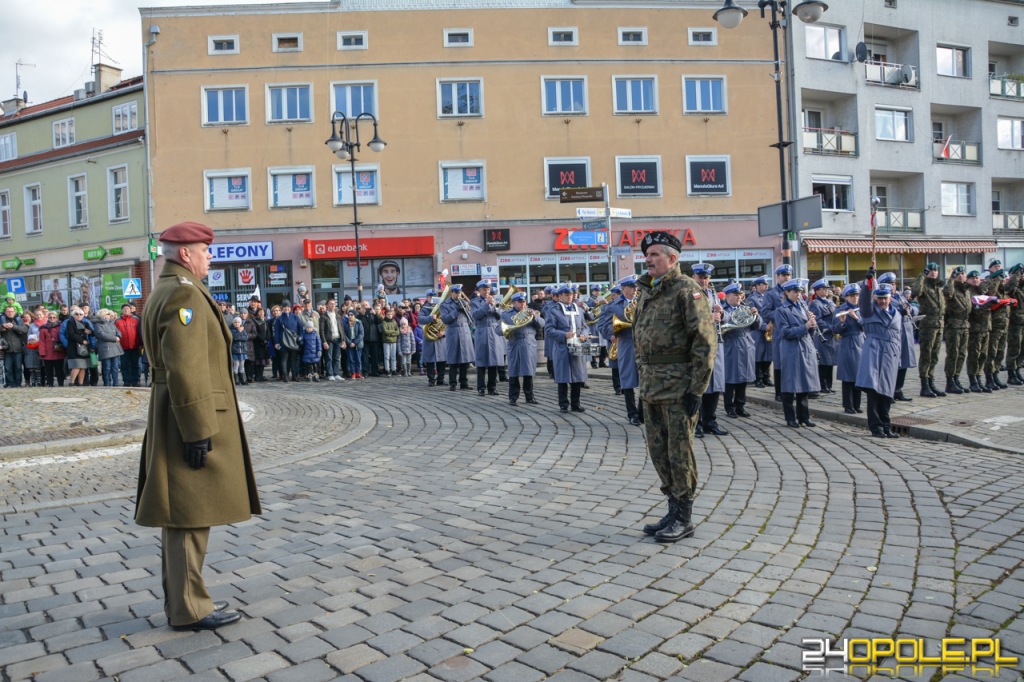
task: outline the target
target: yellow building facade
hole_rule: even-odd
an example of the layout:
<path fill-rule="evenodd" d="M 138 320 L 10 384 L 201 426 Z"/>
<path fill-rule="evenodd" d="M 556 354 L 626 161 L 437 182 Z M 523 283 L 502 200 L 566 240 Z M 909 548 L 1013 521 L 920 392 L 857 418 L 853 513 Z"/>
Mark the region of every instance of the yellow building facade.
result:
<path fill-rule="evenodd" d="M 560 281 L 600 285 L 642 269 L 638 240 L 646 230 L 673 230 L 684 240 L 684 263 L 707 259 L 716 265 L 715 280 L 765 275 L 779 260 L 777 239 L 757 237 L 756 207 L 779 200 L 770 58 L 770 42 L 758 22 L 724 32 L 713 22 L 714 2 L 611 3 L 562 0 L 507 2 L 372 2 L 357 2 L 142 9 L 142 29 L 146 50 L 154 232 L 182 220 L 202 220 L 218 232 L 211 288 L 219 298 L 242 302 L 258 284 L 269 303 L 291 296 L 301 282 L 317 300 L 356 294 L 356 281 L 361 278 L 365 297 L 384 283 L 389 296 L 421 297 L 445 269 L 452 280 L 472 284 L 482 277 L 531 289 Z M 365 112 L 375 115 L 386 147 L 381 154 L 367 148 L 375 129 L 367 116 L 359 119 L 356 173 L 361 269 L 356 277 L 351 163 L 334 156 L 324 144 L 339 110 L 351 119 Z M 559 203 L 559 189 L 604 184 L 610 206 L 631 211 L 631 219 L 611 219 L 611 231 L 595 235 L 596 223 L 583 230 L 576 208 L 600 209 L 604 203 Z"/>

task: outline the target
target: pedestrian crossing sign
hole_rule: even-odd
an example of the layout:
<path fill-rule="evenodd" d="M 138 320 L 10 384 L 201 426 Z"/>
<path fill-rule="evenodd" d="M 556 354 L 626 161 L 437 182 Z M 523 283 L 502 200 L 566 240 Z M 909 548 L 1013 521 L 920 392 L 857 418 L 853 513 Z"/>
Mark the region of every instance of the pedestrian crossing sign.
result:
<path fill-rule="evenodd" d="M 122 279 L 123 297 L 129 300 L 142 298 L 141 285 L 141 278 L 127 278 Z"/>

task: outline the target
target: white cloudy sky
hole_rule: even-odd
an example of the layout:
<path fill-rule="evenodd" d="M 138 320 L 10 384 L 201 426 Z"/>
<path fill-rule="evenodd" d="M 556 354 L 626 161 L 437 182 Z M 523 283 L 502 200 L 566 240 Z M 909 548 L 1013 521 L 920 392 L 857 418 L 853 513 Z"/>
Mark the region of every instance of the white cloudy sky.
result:
<path fill-rule="evenodd" d="M 94 28 L 103 31 L 103 50 L 109 57 L 105 62 L 122 68 L 124 78 L 142 75 L 142 52 L 139 7 L 251 4 L 263 4 L 272 0 L 249 0 L 243 3 L 226 0 L 0 0 L 0 100 L 13 96 L 16 91 L 16 64 L 19 60 L 34 67 L 21 67 L 21 91 L 27 91 L 30 103 L 40 103 L 71 94 L 91 78 L 91 39 Z"/>

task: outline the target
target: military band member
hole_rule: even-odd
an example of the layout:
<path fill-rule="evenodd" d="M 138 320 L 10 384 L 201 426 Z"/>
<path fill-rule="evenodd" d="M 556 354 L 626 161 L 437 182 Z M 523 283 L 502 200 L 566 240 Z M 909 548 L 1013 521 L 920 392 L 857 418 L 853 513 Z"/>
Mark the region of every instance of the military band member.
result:
<path fill-rule="evenodd" d="M 960 394 L 970 391 L 960 383 L 959 374 L 963 369 L 967 354 L 969 319 L 971 308 L 971 302 L 966 283 L 966 269 L 959 265 L 952 273 L 943 289 L 943 295 L 945 303 L 945 314 L 943 327 L 946 356 L 944 371 L 946 378 L 945 393 Z"/>
<path fill-rule="evenodd" d="M 601 308 L 600 318 L 597 323 L 599 329 L 605 329 L 603 332 L 609 340 L 608 353 L 608 365 L 611 370 L 611 374 L 613 389 L 615 395 L 621 395 L 621 384 L 619 374 L 616 343 L 611 330 L 611 310 L 607 305 Z M 622 294 L 621 289 L 617 284 L 609 289 L 612 296 L 612 302 L 618 300 Z"/>
<path fill-rule="evenodd" d="M 1019 263 L 1010 268 L 1010 278 L 1006 287 L 1008 297 L 1013 298 L 1018 304 L 1012 307 L 1011 314 L 1007 335 L 1006 367 L 1009 375 L 1007 383 L 1011 385 L 1024 385 L 1024 379 L 1021 375 L 1020 370 L 1024 361 L 1024 264 Z"/>
<path fill-rule="evenodd" d="M 606 367 L 608 358 L 608 348 L 609 340 L 598 332 L 597 338 L 600 350 L 598 358 L 591 358 L 591 367 L 596 369 Z M 600 285 L 593 284 L 590 288 L 590 296 L 585 302 L 588 308 L 591 312 L 603 303 L 602 298 L 600 295 L 601 289 Z M 591 321 L 596 325 L 597 319 L 593 318 Z"/>
<path fill-rule="evenodd" d="M 522 391 L 525 395 L 526 403 L 532 405 L 538 404 L 534 396 L 534 376 L 536 371 L 537 353 L 537 333 L 544 327 L 544 321 L 541 315 L 528 308 L 525 293 L 518 292 L 510 298 L 512 309 L 501 314 L 501 321 L 507 326 L 516 326 L 515 316 L 529 310 L 531 317 L 529 322 L 510 331 L 507 338 L 508 358 L 509 390 L 508 396 L 510 405 L 516 406 L 520 393 L 520 377 L 522 381 Z"/>
<path fill-rule="evenodd" d="M 779 344 L 774 343 L 776 327 L 774 323 L 774 311 L 781 306 L 785 299 L 782 286 L 792 279 L 793 269 L 791 265 L 784 264 L 777 267 L 774 272 L 775 280 L 775 286 L 767 291 L 765 295 L 764 309 L 761 310 L 761 316 L 766 323 L 771 323 L 773 327 L 773 343 L 770 344 L 772 357 L 775 395 L 777 401 L 782 401 L 782 394 L 780 381 L 781 371 L 781 364 L 778 351 Z"/>
<path fill-rule="evenodd" d="M 641 242 L 648 272 L 638 280 L 639 295 L 633 330 L 639 370 L 640 397 L 644 404 L 646 438 L 649 455 L 661 482 L 661 491 L 668 499 L 668 512 L 657 522 L 643 526 L 643 532 L 661 542 L 674 542 L 693 535 L 692 506 L 697 484 L 697 472 L 693 449 L 694 428 L 701 405 L 701 398 L 710 380 L 718 344 L 710 309 L 702 287 L 680 271 L 678 261 L 681 242 L 668 232 L 647 233 Z"/>
<path fill-rule="evenodd" d="M 437 340 L 433 341 L 424 336 L 423 343 L 422 357 L 421 361 L 426 369 L 429 386 L 444 386 L 446 374 L 446 359 L 445 332 L 442 332 Z M 426 293 L 426 301 L 420 310 L 418 318 L 419 327 L 423 327 L 440 317 L 440 309 L 437 316 L 431 315 L 433 305 L 432 298 L 438 295 L 435 291 L 431 290 Z"/>
<path fill-rule="evenodd" d="M 571 353 L 569 347 L 585 341 L 589 338 L 589 332 L 580 310 L 573 302 L 573 297 L 569 285 L 563 284 L 553 292 L 558 303 L 553 307 L 545 318 L 545 338 L 552 336 L 552 356 L 554 368 L 554 378 L 558 386 L 558 399 L 560 412 L 584 412 L 580 399 L 581 390 L 587 378 L 585 357 L 581 354 Z"/>
<path fill-rule="evenodd" d="M 836 321 L 832 328 L 834 336 L 839 335 L 836 372 L 842 387 L 842 400 L 845 413 L 850 414 L 862 413 L 861 404 L 862 393 L 856 384 L 858 370 L 864 342 L 864 333 L 859 311 L 860 293 L 860 286 L 854 282 L 845 286 L 842 291 L 844 302 L 835 312 Z"/>
<path fill-rule="evenodd" d="M 462 284 L 454 284 L 450 286 L 451 294 L 449 298 L 442 304 L 440 312 L 442 322 L 446 325 L 446 361 L 448 366 L 450 391 L 460 390 L 469 390 L 468 367 L 475 357 L 468 300 L 462 290 Z"/>
<path fill-rule="evenodd" d="M 890 410 L 896 390 L 896 380 L 901 362 L 904 330 L 901 313 L 892 302 L 893 287 L 889 284 L 878 284 L 872 289 L 873 271 L 869 270 L 869 275 L 860 297 L 860 315 L 865 337 L 856 383 L 867 395 L 867 416 L 869 428 L 873 436 L 880 438 L 898 438 L 899 434 L 891 429 Z"/>
<path fill-rule="evenodd" d="M 720 351 L 724 356 L 725 376 L 725 408 L 727 416 L 732 418 L 749 417 L 750 413 L 745 410 L 747 384 L 755 380 L 756 375 L 756 337 L 761 336 L 758 330 L 760 319 L 752 325 L 723 332 L 724 344 Z M 726 298 L 723 306 L 722 325 L 732 322 L 733 314 L 738 308 L 741 302 L 742 291 L 740 283 L 733 283 L 723 288 Z"/>
<path fill-rule="evenodd" d="M 989 348 L 987 353 L 986 386 L 993 390 L 1005 389 L 1009 386 L 1000 380 L 999 373 L 1005 354 L 1007 333 L 1011 312 L 1011 306 L 994 306 L 991 311 L 991 331 L 989 337 Z M 1006 298 L 1005 285 L 1006 272 L 999 267 L 992 269 L 994 264 L 990 263 L 990 272 L 985 286 L 987 294 L 998 298 Z M 1000 266 L 1000 261 L 992 261 Z"/>
<path fill-rule="evenodd" d="M 837 345 L 832 328 L 835 321 L 834 315 L 836 306 L 831 298 L 831 286 L 827 279 L 820 279 L 812 285 L 814 297 L 808 305 L 810 313 L 814 314 L 817 326 L 821 333 L 813 332 L 812 338 L 814 346 L 818 353 L 818 369 L 820 389 L 820 393 L 832 393 L 834 370 L 836 363 L 836 355 Z"/>
<path fill-rule="evenodd" d="M 912 295 L 918 300 L 920 314 L 924 316 L 917 323 L 920 352 L 920 356 L 918 365 L 922 397 L 945 397 L 946 393 L 940 390 L 935 384 L 934 371 L 939 356 L 945 315 L 945 297 L 942 290 L 944 283 L 939 276 L 939 267 L 937 263 L 931 262 L 926 264 L 924 271 L 916 278 L 911 288 Z"/>
<path fill-rule="evenodd" d="M 474 333 L 475 360 L 477 379 L 477 390 L 479 395 L 498 395 L 496 388 L 498 366 L 504 364 L 504 340 L 500 333 L 501 313 L 493 296 L 490 292 L 490 283 L 486 280 L 480 280 L 476 286 L 477 296 L 470 301 L 470 309 L 475 327 Z M 485 374 L 486 376 L 486 394 L 485 391 Z"/>
<path fill-rule="evenodd" d="M 913 313 L 908 300 L 896 289 L 896 275 L 892 272 L 887 272 L 877 277 L 878 284 L 886 284 L 890 286 L 891 305 L 900 312 L 902 329 L 901 342 L 901 353 L 893 397 L 897 401 L 913 401 L 904 395 L 903 390 L 907 370 L 917 366 L 917 359 L 914 344 Z"/>
<path fill-rule="evenodd" d="M 627 276 L 618 283 L 622 295 L 603 307 L 601 317 L 604 323 L 599 323 L 599 327 L 615 344 L 617 356 L 617 368 L 620 390 L 624 397 L 628 421 L 635 426 L 640 426 L 642 422 L 642 414 L 636 402 L 635 390 L 639 384 L 639 377 L 636 361 L 632 326 L 621 325 L 629 322 L 626 310 L 637 294 L 637 279 L 632 276 Z M 614 324 L 616 319 L 620 321 L 621 328 L 617 334 L 614 330 Z"/>
<path fill-rule="evenodd" d="M 767 322 L 761 312 L 766 307 L 766 294 L 769 284 L 767 276 L 759 276 L 752 281 L 749 297 L 750 305 L 759 311 L 759 315 L 756 338 L 755 369 L 756 378 L 755 386 L 759 388 L 775 386 L 771 378 L 771 369 L 772 357 L 771 344 L 766 338 Z"/>
<path fill-rule="evenodd" d="M 558 287 L 554 286 L 546 286 L 544 290 L 546 294 L 546 298 L 542 306 L 541 312 L 542 318 L 546 320 L 550 317 L 551 312 L 558 303 L 553 292 Z M 544 352 L 546 360 L 546 371 L 549 378 L 554 378 L 553 361 L 553 342 L 545 333 L 544 340 Z"/>
<path fill-rule="evenodd" d="M 720 396 L 725 391 L 725 352 L 718 352 L 714 360 L 712 377 L 702 399 L 700 418 L 695 427 L 695 436 L 701 438 L 707 433 L 723 436 L 729 433 L 717 423 L 717 408 Z M 722 313 L 722 308 L 711 284 L 711 278 L 714 267 L 708 263 L 696 263 L 691 266 L 693 273 L 693 278 L 704 290 L 706 302 L 712 314 L 712 318 L 716 328 L 720 328 Z"/>
<path fill-rule="evenodd" d="M 571 296 L 571 302 L 576 308 L 584 323 L 588 328 L 588 334 L 592 335 L 589 330 L 590 325 L 596 323 L 596 318 L 581 299 L 580 287 L 576 284 L 569 284 Z M 584 381 L 582 385 L 583 390 L 590 388 L 586 380 L 588 373 L 586 369 L 586 363 L 590 362 L 592 356 L 588 354 L 584 357 L 585 361 L 584 365 Z"/>
<path fill-rule="evenodd" d="M 991 326 L 991 315 L 989 307 L 972 304 L 969 319 L 969 335 L 968 342 L 967 363 L 969 382 L 969 389 L 973 392 L 991 393 L 992 389 L 981 381 L 981 374 L 987 371 L 987 356 Z M 972 297 L 985 295 L 979 271 L 973 270 L 967 273 L 966 282 L 968 294 Z"/>
<path fill-rule="evenodd" d="M 817 355 L 811 335 L 815 334 L 816 320 L 801 301 L 806 288 L 805 280 L 788 280 L 782 287 L 787 299 L 774 311 L 775 328 L 773 346 L 778 346 L 778 355 L 782 363 L 781 384 L 784 416 L 789 427 L 795 428 L 816 426 L 810 419 L 808 394 L 817 390 L 819 385 L 817 366 Z"/>

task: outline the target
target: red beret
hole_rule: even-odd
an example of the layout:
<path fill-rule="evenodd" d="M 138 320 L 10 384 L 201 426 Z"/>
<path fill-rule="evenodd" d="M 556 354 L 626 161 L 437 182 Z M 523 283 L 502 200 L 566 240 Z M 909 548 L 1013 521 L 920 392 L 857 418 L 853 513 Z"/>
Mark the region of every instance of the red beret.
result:
<path fill-rule="evenodd" d="M 202 224 L 190 221 L 185 221 L 172 226 L 164 230 L 159 236 L 159 240 L 163 242 L 169 242 L 181 244 L 204 243 L 208 245 L 214 241 L 214 234 L 211 228 Z"/>

